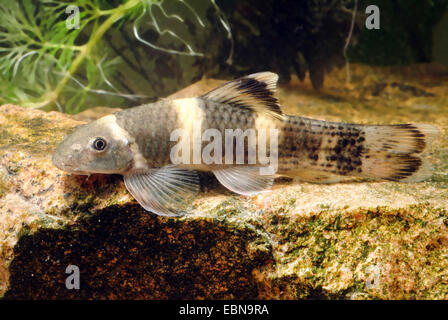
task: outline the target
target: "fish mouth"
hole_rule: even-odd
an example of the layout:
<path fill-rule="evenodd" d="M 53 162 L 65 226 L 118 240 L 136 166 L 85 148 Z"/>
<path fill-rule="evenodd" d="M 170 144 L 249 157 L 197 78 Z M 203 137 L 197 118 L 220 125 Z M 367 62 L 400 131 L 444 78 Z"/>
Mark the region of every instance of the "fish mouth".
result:
<path fill-rule="evenodd" d="M 89 175 L 93 174 L 91 172 L 83 171 L 77 168 L 62 168 L 64 169 L 58 168 L 65 172 L 70 174 L 81 175 Z"/>
<path fill-rule="evenodd" d="M 52 161 L 55 166 L 59 169 L 65 172 L 74 174 L 79 175 L 89 175 L 92 173 L 81 170 L 80 168 L 70 164 L 64 163 L 60 157 L 56 154 L 54 154 L 52 158 Z"/>
<path fill-rule="evenodd" d="M 89 172 L 83 171 L 77 168 L 74 168 L 70 170 L 64 170 L 67 172 L 78 175 L 90 175 L 93 173 Z"/>
<path fill-rule="evenodd" d="M 78 175 L 89 175 L 92 173 L 85 171 L 84 171 L 78 168 L 67 165 L 62 165 L 64 166 L 59 165 L 55 165 L 57 168 L 65 172 Z"/>

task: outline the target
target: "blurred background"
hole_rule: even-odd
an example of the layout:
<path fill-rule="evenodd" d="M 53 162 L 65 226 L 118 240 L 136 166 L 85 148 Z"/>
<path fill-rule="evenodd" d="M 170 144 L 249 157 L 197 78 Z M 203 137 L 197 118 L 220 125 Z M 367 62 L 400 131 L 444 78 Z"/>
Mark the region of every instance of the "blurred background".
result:
<path fill-rule="evenodd" d="M 349 66 L 353 64 L 376 66 L 409 66 L 425 63 L 448 66 L 448 0 L 304 0 L 298 1 L 276 0 L 116 0 L 77 0 L 73 1 L 53 0 L 0 0 L 0 104 L 11 103 L 26 107 L 77 113 L 93 107 L 103 106 L 124 108 L 155 101 L 203 78 L 231 79 L 246 74 L 267 70 L 279 73 L 282 83 L 288 83 L 292 77 L 309 81 L 316 92 L 325 88 L 325 76 L 335 68 L 347 68 L 345 81 L 352 81 Z M 380 10 L 379 29 L 366 29 L 366 7 L 375 4 Z"/>

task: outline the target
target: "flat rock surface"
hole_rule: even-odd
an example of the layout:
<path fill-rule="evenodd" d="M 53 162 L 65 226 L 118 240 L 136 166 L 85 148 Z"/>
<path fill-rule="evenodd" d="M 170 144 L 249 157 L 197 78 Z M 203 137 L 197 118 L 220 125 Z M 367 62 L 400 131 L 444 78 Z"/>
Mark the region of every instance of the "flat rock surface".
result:
<path fill-rule="evenodd" d="M 326 120 L 365 123 L 432 123 L 440 129 L 441 137 L 434 142 L 430 150 L 434 173 L 428 181 L 420 183 L 377 182 L 322 185 L 283 180 L 278 180 L 271 192 L 253 197 L 241 197 L 224 190 L 210 174 L 201 176 L 202 190 L 190 214 L 180 218 L 159 217 L 143 210 L 126 191 L 120 176 L 93 175 L 88 178 L 64 173 L 51 164 L 51 154 L 60 140 L 82 122 L 56 112 L 49 113 L 8 105 L 0 106 L 0 295 L 7 299 L 78 299 L 168 299 L 172 298 L 251 299 L 257 298 L 274 299 L 324 298 L 353 299 L 448 299 L 448 137 L 448 71 L 441 67 L 424 65 L 407 68 L 374 68 L 352 65 L 351 82 L 347 82 L 345 69 L 333 71 L 326 79 L 325 89 L 316 94 L 308 82 L 301 83 L 295 78 L 288 84 L 281 86 L 278 93 L 285 112 Z M 176 94 L 177 98 L 204 93 L 222 82 L 210 79 L 201 81 Z M 68 265 L 77 265 L 80 271 L 81 289 L 69 291 L 65 285 Z M 83 121 L 97 117 L 89 113 Z M 102 108 L 98 114 L 103 115 L 109 111 Z"/>

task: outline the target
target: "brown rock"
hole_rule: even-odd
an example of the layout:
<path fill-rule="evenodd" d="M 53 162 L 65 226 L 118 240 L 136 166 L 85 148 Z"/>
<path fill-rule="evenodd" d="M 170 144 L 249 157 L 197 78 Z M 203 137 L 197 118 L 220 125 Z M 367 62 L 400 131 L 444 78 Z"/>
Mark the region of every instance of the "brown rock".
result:
<path fill-rule="evenodd" d="M 99 107 L 95 107 L 95 108 L 88 109 L 79 113 L 70 116 L 74 119 L 80 121 L 86 122 L 90 122 L 104 116 L 117 112 L 121 110 L 120 108 Z"/>

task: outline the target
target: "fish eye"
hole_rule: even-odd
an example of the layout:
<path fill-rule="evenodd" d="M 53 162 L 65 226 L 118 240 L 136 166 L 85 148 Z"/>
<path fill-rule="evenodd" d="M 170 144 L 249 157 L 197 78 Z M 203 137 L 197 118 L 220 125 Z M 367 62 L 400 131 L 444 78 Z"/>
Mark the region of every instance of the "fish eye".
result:
<path fill-rule="evenodd" d="M 102 151 L 107 147 L 107 143 L 105 139 L 101 138 L 95 138 L 95 139 L 92 144 L 93 149 L 98 151 Z"/>

